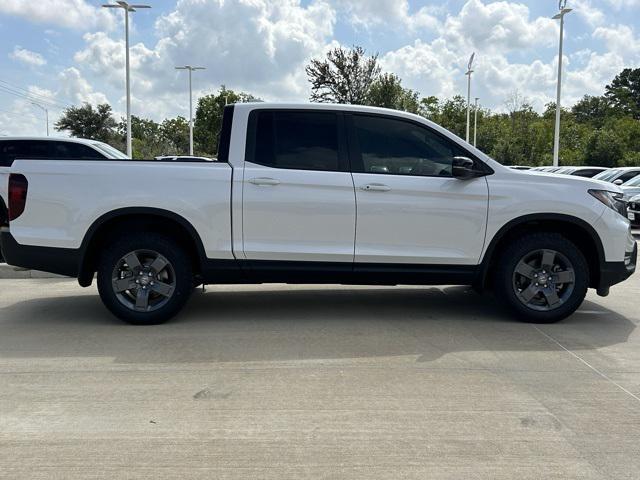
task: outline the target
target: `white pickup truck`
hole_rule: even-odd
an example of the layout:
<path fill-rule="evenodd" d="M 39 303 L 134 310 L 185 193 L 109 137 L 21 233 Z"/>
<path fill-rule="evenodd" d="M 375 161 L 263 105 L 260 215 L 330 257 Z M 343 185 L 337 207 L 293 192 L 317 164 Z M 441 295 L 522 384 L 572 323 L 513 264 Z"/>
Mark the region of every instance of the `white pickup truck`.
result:
<path fill-rule="evenodd" d="M 509 170 L 442 128 L 418 116 L 384 109 L 339 105 L 259 104 L 230 105 L 225 109 L 217 162 L 16 160 L 11 167 L 9 186 L 9 226 L 2 229 L 2 247 L 9 264 L 77 277 L 81 286 L 90 286 L 95 275 L 102 301 L 117 316 L 136 325 L 164 322 L 180 311 L 197 284 L 272 283 L 395 285 L 458 284 L 491 289 L 519 318 L 548 323 L 568 316 L 580 306 L 589 287 L 606 296 L 610 286 L 627 279 L 635 270 L 637 252 L 620 189 L 614 185 L 582 178 Z"/>

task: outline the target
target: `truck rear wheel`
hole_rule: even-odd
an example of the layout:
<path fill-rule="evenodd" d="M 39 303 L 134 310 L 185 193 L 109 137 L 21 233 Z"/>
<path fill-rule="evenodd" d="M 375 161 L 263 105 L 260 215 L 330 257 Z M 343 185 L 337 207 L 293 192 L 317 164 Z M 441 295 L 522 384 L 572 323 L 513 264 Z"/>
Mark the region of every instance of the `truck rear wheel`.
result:
<path fill-rule="evenodd" d="M 163 323 L 177 314 L 185 304 L 192 292 L 193 278 L 190 259 L 179 244 L 167 237 L 157 234 L 135 234 L 112 243 L 106 247 L 99 261 L 97 281 L 100 296 L 105 306 L 117 317 L 129 323 L 139 325 L 150 325 Z"/>
<path fill-rule="evenodd" d="M 521 237 L 510 243 L 501 256 L 497 266 L 495 286 L 498 294 L 520 319 L 536 323 L 551 323 L 561 320 L 574 313 L 584 301 L 589 283 L 589 271 L 587 261 L 577 246 L 561 235 L 554 233 L 538 233 Z"/>

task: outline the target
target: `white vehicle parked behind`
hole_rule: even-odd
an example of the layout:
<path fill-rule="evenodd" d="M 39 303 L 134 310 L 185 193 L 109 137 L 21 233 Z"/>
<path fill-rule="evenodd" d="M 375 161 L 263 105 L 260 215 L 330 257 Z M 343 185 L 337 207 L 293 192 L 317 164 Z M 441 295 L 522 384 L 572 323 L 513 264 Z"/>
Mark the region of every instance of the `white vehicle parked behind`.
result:
<path fill-rule="evenodd" d="M 74 138 L 40 137 L 0 137 L 0 226 L 7 222 L 7 189 L 10 167 L 15 159 L 43 159 L 78 160 L 82 159 L 93 160 L 116 159 L 129 159 L 126 155 L 109 145 L 99 141 Z"/>
<path fill-rule="evenodd" d="M 590 286 L 602 295 L 635 272 L 637 253 L 620 187 L 585 178 L 507 169 L 451 133 L 421 117 L 404 112 L 362 106 L 258 103 L 227 106 L 224 114 L 217 162 L 133 161 L 15 161 L 10 171 L 10 224 L 0 235 L 8 263 L 77 277 L 81 286 L 90 286 L 96 273 L 100 297 L 111 312 L 129 322 L 146 325 L 165 321 L 181 310 L 197 284 L 247 283 L 473 285 L 479 290 L 491 287 L 518 318 L 539 322 L 552 322 L 567 317 L 580 306 Z"/>

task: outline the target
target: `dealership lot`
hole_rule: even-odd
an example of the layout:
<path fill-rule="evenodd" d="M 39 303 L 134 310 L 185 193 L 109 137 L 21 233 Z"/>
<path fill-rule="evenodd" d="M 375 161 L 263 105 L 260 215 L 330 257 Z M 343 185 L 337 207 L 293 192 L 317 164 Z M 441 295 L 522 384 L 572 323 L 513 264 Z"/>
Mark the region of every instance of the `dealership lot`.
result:
<path fill-rule="evenodd" d="M 559 478 L 636 478 L 640 469 L 640 328 L 640 274 L 635 276 L 603 299 L 591 292 L 579 312 L 560 324 L 536 326 L 513 321 L 493 300 L 462 287 L 426 288 L 293 287 L 289 286 L 216 287 L 195 294 L 188 308 L 174 322 L 154 327 L 134 327 L 121 323 L 104 311 L 94 288 L 82 290 L 73 280 L 51 279 L 0 280 L 0 478 L 232 478 L 295 479 L 304 478 L 489 478 L 500 479 Z"/>

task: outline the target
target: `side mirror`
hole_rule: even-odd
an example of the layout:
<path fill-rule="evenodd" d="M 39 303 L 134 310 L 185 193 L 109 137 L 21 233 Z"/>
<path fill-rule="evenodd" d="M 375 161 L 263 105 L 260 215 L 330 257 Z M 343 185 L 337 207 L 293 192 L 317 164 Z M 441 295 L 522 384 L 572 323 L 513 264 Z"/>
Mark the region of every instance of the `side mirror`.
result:
<path fill-rule="evenodd" d="M 467 157 L 458 156 L 453 158 L 452 165 L 452 176 L 461 180 L 474 178 L 476 177 L 483 176 L 485 173 L 474 169 L 475 165 L 473 160 Z"/>
<path fill-rule="evenodd" d="M 624 181 L 622 179 L 618 179 L 614 181 L 613 184 L 618 186 L 623 185 Z"/>

